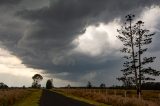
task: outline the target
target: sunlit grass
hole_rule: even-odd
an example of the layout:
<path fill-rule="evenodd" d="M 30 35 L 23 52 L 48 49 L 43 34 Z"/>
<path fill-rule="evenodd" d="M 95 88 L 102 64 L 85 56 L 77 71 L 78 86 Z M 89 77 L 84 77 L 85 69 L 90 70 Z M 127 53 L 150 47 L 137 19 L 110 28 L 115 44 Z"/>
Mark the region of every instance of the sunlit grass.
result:
<path fill-rule="evenodd" d="M 13 106 L 39 106 L 39 101 L 41 96 L 42 90 L 37 90 L 35 91 L 29 95 L 21 101 L 20 101 Z"/>

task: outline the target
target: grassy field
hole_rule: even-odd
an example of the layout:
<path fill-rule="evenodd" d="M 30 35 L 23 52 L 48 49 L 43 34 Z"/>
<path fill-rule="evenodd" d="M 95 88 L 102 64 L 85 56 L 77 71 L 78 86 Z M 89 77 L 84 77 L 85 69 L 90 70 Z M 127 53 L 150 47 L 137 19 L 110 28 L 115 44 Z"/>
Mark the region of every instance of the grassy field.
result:
<path fill-rule="evenodd" d="M 64 93 L 66 95 L 70 96 L 74 96 L 87 99 L 101 103 L 110 105 L 115 106 L 160 106 L 160 91 L 146 90 L 143 91 L 143 96 L 139 100 L 136 96 L 136 91 L 134 90 L 130 90 L 124 91 L 126 90 L 121 90 L 103 89 L 56 89 L 56 91 Z"/>
<path fill-rule="evenodd" d="M 34 92 L 36 92 L 36 90 L 30 89 L 7 89 L 5 90 L 0 90 L 0 106 L 12 106 L 18 102 L 22 101 L 23 100 Z M 21 106 L 23 106 L 22 104 Z"/>

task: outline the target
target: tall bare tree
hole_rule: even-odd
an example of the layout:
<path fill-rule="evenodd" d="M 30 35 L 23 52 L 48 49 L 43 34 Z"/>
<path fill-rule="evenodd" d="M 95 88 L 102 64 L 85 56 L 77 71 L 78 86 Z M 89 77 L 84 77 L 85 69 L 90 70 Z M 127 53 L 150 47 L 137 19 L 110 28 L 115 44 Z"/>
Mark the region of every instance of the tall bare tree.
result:
<path fill-rule="evenodd" d="M 158 76 L 160 73 L 159 71 L 157 71 L 154 69 L 150 67 L 146 67 L 147 64 L 154 62 L 154 59 L 155 61 L 156 57 L 146 57 L 143 55 L 147 50 L 148 49 L 147 46 L 148 45 L 152 42 L 152 36 L 156 34 L 154 33 L 150 33 L 150 31 L 149 30 L 144 28 L 144 22 L 140 20 L 140 21 L 137 22 L 135 26 L 136 33 L 135 42 L 135 46 L 137 47 L 137 51 L 136 53 L 138 61 L 137 67 L 139 75 L 138 76 L 138 85 L 139 95 L 141 95 L 141 90 L 142 80 L 143 82 L 151 80 L 156 80 L 150 76 Z"/>
<path fill-rule="evenodd" d="M 123 65 L 124 69 L 121 70 L 123 74 L 123 76 L 117 79 L 120 80 L 125 84 L 123 85 L 127 86 L 129 84 L 135 83 L 137 89 L 138 87 L 137 71 L 136 64 L 137 60 L 136 60 L 134 44 L 134 37 L 136 33 L 134 29 L 135 29 L 133 25 L 132 26 L 133 18 L 136 16 L 132 15 L 127 15 L 126 18 L 126 22 L 124 26 L 122 26 L 120 30 L 117 30 L 119 34 L 117 37 L 119 40 L 123 42 L 124 47 L 121 51 L 121 52 L 127 54 L 124 57 L 126 60 Z"/>
<path fill-rule="evenodd" d="M 123 81 L 124 85 L 127 86 L 127 84 L 134 84 L 136 87 L 137 91 L 137 95 L 141 95 L 141 87 L 142 81 L 154 80 L 154 78 L 148 77 L 147 77 L 148 75 L 157 76 L 160 74 L 160 72 L 155 70 L 150 67 L 145 67 L 146 64 L 154 62 L 155 57 L 147 57 L 143 56 L 143 53 L 147 51 L 147 49 L 146 45 L 150 44 L 152 41 L 152 37 L 154 34 L 155 33 L 150 33 L 150 31 L 146 29 L 143 28 L 145 22 L 139 21 L 137 23 L 133 23 L 134 15 L 127 15 L 126 18 L 126 22 L 124 26 L 119 30 L 117 30 L 119 34 L 117 37 L 119 40 L 123 42 L 124 48 L 120 51 L 127 54 L 124 57 L 126 60 L 123 65 L 124 69 L 120 70 L 123 72 L 123 76 L 117 79 Z"/>

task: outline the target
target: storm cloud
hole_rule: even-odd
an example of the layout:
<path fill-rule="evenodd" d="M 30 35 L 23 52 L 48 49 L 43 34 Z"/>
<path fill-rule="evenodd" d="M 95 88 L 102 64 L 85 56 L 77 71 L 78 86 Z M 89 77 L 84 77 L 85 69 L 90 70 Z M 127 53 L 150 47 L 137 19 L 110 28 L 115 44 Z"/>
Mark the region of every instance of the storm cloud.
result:
<path fill-rule="evenodd" d="M 21 0 L 1 0 L 0 3 L 0 5 L 11 5 L 19 3 Z"/>
<path fill-rule="evenodd" d="M 102 44 L 98 47 L 104 49 L 102 50 L 100 49 L 98 54 L 94 55 L 87 53 L 81 52 L 81 49 L 77 50 L 80 44 L 76 39 L 79 39 L 79 37 L 86 33 L 88 27 L 93 26 L 98 27 L 102 23 L 106 25 L 118 19 L 120 24 L 125 15 L 132 13 L 138 16 L 144 12 L 146 8 L 151 8 L 160 5 L 160 0 L 135 0 L 131 1 L 127 0 L 67 0 L 48 0 L 47 4 L 44 5 L 44 0 L 39 0 L 42 2 L 35 0 L 36 8 L 33 6 L 27 5 L 27 1 L 29 5 L 32 0 L 0 0 L 0 4 L 7 7 L 2 7 L 9 12 L 0 11 L 5 16 L 0 16 L 0 22 L 2 23 L 0 26 L 0 35 L 1 47 L 8 49 L 13 54 L 20 58 L 25 65 L 32 68 L 45 70 L 45 73 L 48 73 L 52 76 L 72 81 L 72 80 L 76 81 L 85 79 L 84 75 L 90 75 L 91 78 L 85 80 L 91 80 L 95 78 L 103 81 L 107 81 L 102 78 L 101 80 L 101 75 L 105 73 L 107 77 L 108 76 L 113 74 L 117 74 L 121 64 L 121 59 L 118 53 L 119 49 L 107 42 L 109 37 L 109 33 L 97 33 L 96 41 L 100 43 L 104 36 L 106 37 Z M 8 10 L 7 4 L 16 4 L 17 7 L 13 7 L 13 10 Z M 95 74 L 91 76 L 92 71 Z M 98 48 L 96 50 L 92 49 L 94 53 Z M 102 36 L 102 38 L 98 37 Z"/>

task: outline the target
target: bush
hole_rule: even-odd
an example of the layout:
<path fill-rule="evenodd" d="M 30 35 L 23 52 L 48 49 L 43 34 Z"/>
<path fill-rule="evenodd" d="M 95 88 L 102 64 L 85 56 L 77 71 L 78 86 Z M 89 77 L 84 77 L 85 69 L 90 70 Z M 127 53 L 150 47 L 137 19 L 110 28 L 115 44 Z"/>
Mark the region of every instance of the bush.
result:
<path fill-rule="evenodd" d="M 50 80 L 47 80 L 46 87 L 46 89 L 50 89 L 54 87 L 53 86 L 52 79 L 48 79 Z"/>
<path fill-rule="evenodd" d="M 7 89 L 8 87 L 6 84 L 2 83 L 0 83 L 0 89 Z"/>

